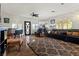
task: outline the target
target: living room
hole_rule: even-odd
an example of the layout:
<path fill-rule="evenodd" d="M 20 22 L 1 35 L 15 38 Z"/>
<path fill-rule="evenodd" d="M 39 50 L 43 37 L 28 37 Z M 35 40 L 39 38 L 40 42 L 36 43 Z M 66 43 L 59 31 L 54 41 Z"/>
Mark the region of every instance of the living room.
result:
<path fill-rule="evenodd" d="M 5 43 L 6 47 L 7 45 L 6 50 L 4 47 L 4 51 L 1 52 L 1 55 L 3 55 L 5 51 L 6 56 L 29 56 L 27 55 L 32 56 L 72 56 L 77 55 L 78 57 L 79 53 L 78 54 L 79 50 L 79 25 L 78 27 L 79 23 L 79 4 L 77 3 L 2 3 L 0 4 L 1 6 L 1 13 L 0 11 L 1 15 L 0 26 L 1 31 L 4 30 L 4 36 L 6 36 L 7 44 Z"/>

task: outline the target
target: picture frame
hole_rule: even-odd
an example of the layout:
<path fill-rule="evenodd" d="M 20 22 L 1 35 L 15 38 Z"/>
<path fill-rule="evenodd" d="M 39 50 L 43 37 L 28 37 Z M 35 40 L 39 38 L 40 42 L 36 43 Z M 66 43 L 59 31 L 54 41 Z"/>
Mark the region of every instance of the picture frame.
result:
<path fill-rule="evenodd" d="M 10 21 L 10 19 L 8 18 L 4 18 L 4 23 L 9 23 Z"/>
<path fill-rule="evenodd" d="M 55 24 L 55 19 L 53 19 L 51 20 L 50 21 L 51 24 Z"/>

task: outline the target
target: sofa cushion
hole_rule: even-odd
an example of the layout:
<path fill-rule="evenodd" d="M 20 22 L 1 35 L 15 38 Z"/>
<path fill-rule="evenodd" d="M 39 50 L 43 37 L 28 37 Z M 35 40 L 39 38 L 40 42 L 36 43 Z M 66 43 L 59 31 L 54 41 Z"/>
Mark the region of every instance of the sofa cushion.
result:
<path fill-rule="evenodd" d="M 79 32 L 73 32 L 72 35 L 75 36 L 79 36 Z"/>
<path fill-rule="evenodd" d="M 72 32 L 67 32 L 67 35 L 72 35 Z"/>

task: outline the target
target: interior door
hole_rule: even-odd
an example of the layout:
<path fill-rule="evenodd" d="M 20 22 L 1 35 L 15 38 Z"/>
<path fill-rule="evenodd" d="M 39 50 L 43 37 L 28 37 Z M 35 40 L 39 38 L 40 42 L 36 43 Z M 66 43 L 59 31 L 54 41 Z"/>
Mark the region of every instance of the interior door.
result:
<path fill-rule="evenodd" d="M 24 21 L 24 27 L 25 35 L 30 35 L 31 33 L 31 22 L 29 21 Z"/>

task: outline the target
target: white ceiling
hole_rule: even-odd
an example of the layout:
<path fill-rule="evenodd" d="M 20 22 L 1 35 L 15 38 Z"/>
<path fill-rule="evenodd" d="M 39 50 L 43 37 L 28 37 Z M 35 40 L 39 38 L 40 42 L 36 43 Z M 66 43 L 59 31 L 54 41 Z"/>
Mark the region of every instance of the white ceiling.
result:
<path fill-rule="evenodd" d="M 4 12 L 4 14 L 8 14 L 13 15 L 17 17 L 32 17 L 31 14 L 33 12 L 40 14 L 39 15 L 39 19 L 47 19 L 47 18 L 55 16 L 60 15 L 67 13 L 77 11 L 75 10 L 79 10 L 79 4 L 77 3 L 66 3 L 63 5 L 62 5 L 59 3 L 6 3 L 5 5 L 5 3 L 1 5 L 2 7 L 2 12 Z M 54 10 L 56 12 L 50 12 Z"/>

